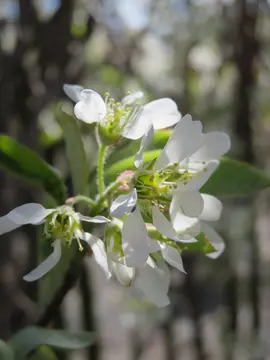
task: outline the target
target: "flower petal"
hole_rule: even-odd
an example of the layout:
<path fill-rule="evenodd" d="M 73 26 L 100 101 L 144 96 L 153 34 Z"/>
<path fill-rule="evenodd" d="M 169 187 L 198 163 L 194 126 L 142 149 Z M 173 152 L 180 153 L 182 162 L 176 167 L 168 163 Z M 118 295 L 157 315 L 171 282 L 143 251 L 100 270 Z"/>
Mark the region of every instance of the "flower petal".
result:
<path fill-rule="evenodd" d="M 206 194 L 202 194 L 204 205 L 203 210 L 200 216 L 201 221 L 202 220 L 209 221 L 218 221 L 220 218 L 223 206 L 220 200 L 215 197 L 211 195 Z"/>
<path fill-rule="evenodd" d="M 148 250 L 149 254 L 152 253 L 158 252 L 160 249 L 160 245 L 158 241 L 153 239 L 149 237 L 148 238 Z"/>
<path fill-rule="evenodd" d="M 178 190 L 185 190 L 183 191 L 192 190 L 198 190 L 206 183 L 218 166 L 220 161 L 216 160 L 211 160 L 200 170 L 190 179 L 186 182 L 178 181 L 177 180 Z"/>
<path fill-rule="evenodd" d="M 114 274 L 119 282 L 123 285 L 126 286 L 130 286 L 133 279 L 134 279 L 135 273 L 135 269 L 130 267 L 127 267 L 126 265 L 111 261 L 111 269 Z"/>
<path fill-rule="evenodd" d="M 208 161 L 211 160 L 220 158 L 222 156 L 230 150 L 231 144 L 230 138 L 226 133 L 220 132 L 211 132 L 203 135 L 203 143 L 201 147 L 191 156 L 192 160 Z"/>
<path fill-rule="evenodd" d="M 107 279 L 111 277 L 111 273 L 108 266 L 107 252 L 106 254 L 105 247 L 103 241 L 96 236 L 86 232 L 82 234 L 81 239 L 88 243 L 91 248 L 96 262 L 101 268 L 104 272 L 107 278 Z"/>
<path fill-rule="evenodd" d="M 152 124 L 152 120 L 151 117 L 142 117 L 143 110 L 140 110 L 136 116 L 129 121 L 123 130 L 122 134 L 123 136 L 124 137 L 129 139 L 136 140 L 140 138 L 145 134 L 147 133 Z"/>
<path fill-rule="evenodd" d="M 82 100 L 83 98 L 81 94 L 83 87 L 79 85 L 64 84 L 63 89 L 66 94 L 70 99 L 76 103 Z"/>
<path fill-rule="evenodd" d="M 131 193 L 125 195 L 121 195 L 114 200 L 110 208 L 110 213 L 112 217 L 118 218 L 122 218 L 124 215 L 132 212 L 136 206 L 137 200 L 137 192 L 135 188 L 134 188 Z"/>
<path fill-rule="evenodd" d="M 225 248 L 225 244 L 224 241 L 218 233 L 211 227 L 206 223 L 202 221 L 201 224 L 201 230 L 205 235 L 208 239 L 209 241 L 217 251 L 213 253 L 207 254 L 206 256 L 210 258 L 215 259 L 219 257 L 223 252 Z"/>
<path fill-rule="evenodd" d="M 47 274 L 54 266 L 56 266 L 59 261 L 61 257 L 61 244 L 60 240 L 56 240 L 54 243 L 54 249 L 51 255 L 50 255 L 32 271 L 23 277 L 24 280 L 30 282 L 35 281 Z"/>
<path fill-rule="evenodd" d="M 188 243 L 193 243 L 198 241 L 186 232 L 186 234 L 183 232 L 188 231 L 191 233 L 195 232 L 195 236 L 199 234 L 196 224 L 200 222 L 196 219 L 189 218 L 182 214 L 182 218 L 179 213 L 179 215 L 175 217 L 174 221 L 170 222 L 160 211 L 157 207 L 153 207 L 152 213 L 153 217 L 153 224 L 160 233 L 164 236 L 168 237 L 168 238 L 176 241 Z M 178 234 L 178 227 L 182 233 L 183 234 Z M 182 223 L 177 223 L 180 222 Z"/>
<path fill-rule="evenodd" d="M 179 270 L 180 271 L 186 273 L 184 269 L 183 264 L 182 258 L 180 254 L 177 250 L 176 248 L 169 246 L 168 245 L 163 243 L 162 245 L 161 243 L 161 250 L 163 258 L 172 266 Z"/>
<path fill-rule="evenodd" d="M 178 207 L 181 209 L 184 214 L 185 215 L 191 217 L 198 217 L 202 212 L 204 205 L 204 203 L 203 198 L 199 191 L 186 191 L 176 190 L 173 194 L 173 206 Z"/>
<path fill-rule="evenodd" d="M 95 223 L 108 223 L 112 221 L 106 218 L 107 217 L 101 216 L 90 217 L 80 214 L 79 213 L 79 217 L 81 221 L 83 221 Z"/>
<path fill-rule="evenodd" d="M 201 122 L 197 121 L 192 121 L 191 115 L 185 115 L 179 122 L 175 128 L 170 138 L 158 158 L 155 165 L 155 170 L 158 170 L 170 164 L 178 163 L 194 153 L 201 145 L 202 139 L 202 126 Z"/>
<path fill-rule="evenodd" d="M 171 273 L 169 268 L 167 264 L 162 256 L 160 256 L 155 259 L 156 266 L 159 270 L 159 273 L 160 275 L 163 279 L 163 284 L 166 291 L 167 293 L 169 290 L 171 277 Z"/>
<path fill-rule="evenodd" d="M 29 203 L 20 206 L 14 209 L 7 214 L 6 217 L 13 222 L 18 225 L 22 225 L 29 224 L 36 225 L 40 223 L 47 216 L 52 213 L 56 209 L 45 209 L 42 205 L 35 203 Z"/>
<path fill-rule="evenodd" d="M 167 294 L 167 290 L 163 275 L 162 277 L 157 268 L 155 269 L 146 264 L 140 271 L 138 275 L 133 282 L 132 286 L 142 292 L 147 300 L 155 304 L 159 307 L 163 307 L 169 305 L 170 301 Z"/>
<path fill-rule="evenodd" d="M 144 110 L 142 114 L 142 117 L 148 116 L 151 117 L 153 126 L 155 130 L 162 129 L 170 127 L 175 124 L 181 119 L 181 115 L 177 108 L 176 103 L 172 99 L 168 98 L 164 98 L 156 100 L 149 103 L 144 106 Z"/>
<path fill-rule="evenodd" d="M 141 91 L 137 91 L 137 92 L 130 94 L 126 96 L 122 99 L 121 103 L 124 107 L 126 105 L 130 105 L 132 104 L 137 102 L 135 101 L 142 99 L 144 97 L 144 93 Z"/>
<path fill-rule="evenodd" d="M 151 142 L 154 134 L 154 129 L 152 124 L 146 134 L 142 138 L 139 151 L 136 154 L 134 160 L 134 165 L 138 168 L 142 166 L 143 164 L 143 155 L 144 151 L 148 146 Z"/>
<path fill-rule="evenodd" d="M 175 231 L 173 226 L 171 222 L 165 217 L 163 213 L 162 214 L 157 206 L 153 206 L 152 211 L 152 216 L 153 224 L 158 231 L 163 235 L 169 238 L 169 239 L 173 239 L 173 240 L 177 238 L 177 232 Z"/>
<path fill-rule="evenodd" d="M 83 99 L 76 104 L 74 108 L 74 112 L 77 118 L 87 123 L 90 123 L 99 122 L 105 118 L 107 114 L 107 109 L 106 105 L 104 101 L 100 95 L 94 91 L 89 89 L 86 89 L 81 92 Z"/>
<path fill-rule="evenodd" d="M 187 216 L 183 214 L 181 210 L 173 198 L 173 199 L 170 205 L 170 216 L 172 224 L 175 230 L 178 234 L 178 239 L 177 241 L 190 243 L 197 242 L 197 240 L 193 238 L 198 235 L 200 232 L 200 222 L 198 218 L 192 218 Z"/>
<path fill-rule="evenodd" d="M 4 234 L 16 229 L 17 228 L 21 226 L 17 224 L 16 224 L 12 221 L 5 215 L 5 216 L 0 217 L 0 235 Z"/>
<path fill-rule="evenodd" d="M 142 266 L 146 261 L 148 257 L 149 252 L 148 247 L 148 235 L 146 227 L 143 219 L 141 215 L 139 207 L 137 207 L 135 211 L 128 216 L 123 225 L 122 232 L 122 246 L 126 261 L 127 266 L 131 267 Z"/>

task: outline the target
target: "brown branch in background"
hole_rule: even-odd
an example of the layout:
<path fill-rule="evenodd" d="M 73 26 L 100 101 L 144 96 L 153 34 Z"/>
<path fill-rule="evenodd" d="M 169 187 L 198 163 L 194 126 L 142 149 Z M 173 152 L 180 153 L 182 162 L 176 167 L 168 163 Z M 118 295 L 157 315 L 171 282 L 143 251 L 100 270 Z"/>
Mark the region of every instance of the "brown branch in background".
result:
<path fill-rule="evenodd" d="M 45 310 L 45 311 L 38 320 L 36 325 L 45 327 L 49 325 L 54 318 L 56 317 L 58 310 L 69 290 L 74 286 L 80 275 L 81 269 L 82 271 L 83 260 L 86 250 L 81 252 L 77 252 L 76 256 L 71 262 L 70 266 L 65 276 L 62 284 L 54 296 L 52 300 Z"/>
<path fill-rule="evenodd" d="M 194 331 L 194 342 L 195 358 L 198 360 L 204 360 L 207 358 L 204 347 L 203 336 L 203 331 L 201 321 L 202 312 L 201 309 L 201 302 L 200 289 L 199 285 L 196 280 L 195 270 L 196 268 L 197 258 L 194 254 L 185 258 L 185 265 L 189 270 L 186 276 L 184 285 L 184 289 L 183 289 L 189 303 L 192 321 L 193 321 Z"/>
<path fill-rule="evenodd" d="M 91 275 L 88 270 L 85 264 L 82 267 L 80 275 L 80 280 L 79 284 L 82 297 L 82 304 L 83 302 L 82 311 L 82 316 L 84 324 L 84 330 L 92 332 L 97 330 L 96 319 L 94 315 L 94 299 L 93 292 Z M 100 345 L 100 341 L 98 339 L 88 350 L 88 360 L 99 360 L 101 357 Z"/>
<path fill-rule="evenodd" d="M 237 137 L 236 141 L 240 143 L 241 149 L 238 154 L 240 159 L 251 163 L 255 162 L 255 155 L 253 141 L 253 126 L 252 122 L 253 116 L 253 101 L 252 96 L 255 89 L 256 81 L 254 65 L 254 61 L 258 53 L 259 45 L 256 36 L 256 26 L 258 14 L 258 1 L 239 0 L 235 0 L 235 27 L 233 27 L 234 33 L 230 32 L 226 39 L 227 44 L 231 44 L 231 38 L 235 39 L 233 45 L 233 54 L 232 58 L 236 66 L 238 76 L 235 93 L 235 112 L 233 122 L 233 130 Z M 259 328 L 259 258 L 257 240 L 254 231 L 254 223 L 252 222 L 246 225 L 249 227 L 249 239 L 251 246 L 251 278 L 249 284 L 253 316 L 253 328 L 256 333 Z M 236 340 L 237 326 L 237 317 L 240 305 L 239 290 L 239 283 L 237 274 L 234 272 L 228 281 L 226 291 L 230 317 L 229 322 L 229 330 L 232 336 L 229 344 L 226 345 L 226 358 L 229 360 L 233 359 L 234 344 Z M 253 198 L 235 199 L 235 204 L 246 205 L 246 211 L 253 212 Z"/>
<path fill-rule="evenodd" d="M 246 161 L 251 163 L 255 163 L 255 156 L 253 140 L 252 121 L 253 115 L 252 102 L 252 96 L 255 90 L 256 82 L 254 63 L 259 51 L 259 44 L 256 35 L 256 28 L 259 6 L 258 1 L 238 0 L 239 18 L 237 34 L 235 46 L 235 59 L 239 77 L 236 97 L 237 101 L 236 106 L 236 111 L 234 123 L 236 132 L 242 143 L 243 148 L 241 158 Z M 259 307 L 259 254 L 257 240 L 253 224 L 250 230 L 251 242 L 251 270 L 250 293 L 253 315 L 253 328 L 256 333 L 259 329 L 260 324 Z"/>

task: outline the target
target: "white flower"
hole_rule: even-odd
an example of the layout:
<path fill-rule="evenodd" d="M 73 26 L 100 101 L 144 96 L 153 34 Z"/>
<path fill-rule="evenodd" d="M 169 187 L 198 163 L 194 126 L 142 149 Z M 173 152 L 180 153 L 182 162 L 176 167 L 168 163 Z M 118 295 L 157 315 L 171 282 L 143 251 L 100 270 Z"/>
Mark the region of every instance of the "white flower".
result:
<path fill-rule="evenodd" d="M 198 121 L 192 121 L 191 115 L 185 115 L 175 128 L 172 135 L 158 158 L 154 166 L 155 171 L 161 171 L 171 166 L 176 165 L 175 169 L 179 174 L 179 178 L 175 181 L 177 188 L 172 191 L 173 199 L 170 208 L 171 216 L 176 216 L 181 212 L 185 215 L 191 217 L 198 217 L 203 209 L 203 199 L 199 191 L 200 189 L 207 181 L 216 169 L 219 164 L 218 159 L 230 149 L 230 139 L 227 134 L 220 132 L 213 132 L 206 134 L 202 134 L 202 124 Z"/>
<path fill-rule="evenodd" d="M 64 84 L 64 92 L 75 102 L 74 112 L 77 118 L 87 123 L 98 123 L 103 127 L 110 129 L 109 131 L 116 131 L 125 137 L 133 140 L 138 139 L 148 132 L 152 125 L 155 130 L 169 127 L 175 124 L 180 120 L 181 116 L 174 101 L 168 98 L 164 98 L 153 101 L 143 106 L 136 106 L 136 101 L 140 99 L 145 95 L 140 91 L 124 97 L 120 103 L 117 103 L 107 95 L 104 101 L 99 94 L 92 90 L 83 88 L 77 85 L 72 85 Z"/>
<path fill-rule="evenodd" d="M 98 264 L 101 265 L 106 273 L 108 273 L 106 266 L 102 266 L 99 252 L 103 245 L 101 245 L 102 241 L 93 235 L 85 233 L 81 230 L 81 221 L 84 221 L 96 223 L 104 223 L 110 221 L 102 216 L 97 216 L 93 218 L 85 216 L 75 212 L 71 207 L 65 205 L 54 209 L 45 209 L 42 205 L 35 203 L 28 203 L 14 209 L 4 216 L 0 217 L 0 235 L 11 231 L 25 224 L 37 225 L 44 224 L 44 234 L 52 239 L 53 250 L 52 254 L 48 257 L 32 271 L 28 274 L 24 276 L 24 280 L 29 281 L 34 281 L 42 277 L 50 271 L 60 260 L 62 243 L 69 245 L 72 240 L 76 239 L 79 245 L 79 248 L 82 249 L 80 240 L 86 241 L 91 246 L 95 258 Z"/>
<path fill-rule="evenodd" d="M 213 229 L 209 230 L 208 225 L 201 221 L 200 215 L 204 213 L 204 198 L 199 191 L 216 169 L 219 163 L 217 159 L 230 149 L 230 140 L 227 134 L 220 132 L 202 133 L 202 125 L 200 121 L 192 121 L 191 115 L 187 115 L 180 120 L 167 143 L 155 163 L 152 170 L 145 170 L 141 167 L 143 151 L 148 144 L 153 132 L 149 130 L 143 137 L 140 150 L 135 159 L 135 164 L 140 168 L 134 175 L 134 189 L 128 194 L 119 196 L 112 204 L 110 211 L 111 216 L 119 218 L 125 217 L 122 231 L 123 245 L 123 250 L 126 257 L 128 266 L 140 266 L 146 261 L 148 254 L 148 235 L 142 214 L 146 212 L 152 216 L 152 223 L 161 234 L 176 242 L 196 242 L 196 236 L 205 229 L 213 237 Z M 164 210 L 169 212 L 170 220 L 163 214 Z"/>
<path fill-rule="evenodd" d="M 163 307 L 169 305 L 170 301 L 168 297 L 168 293 L 170 281 L 170 275 L 169 270 L 165 263 L 160 259 L 156 262 L 150 257 L 148 257 L 144 265 L 140 267 L 130 267 L 126 266 L 124 262 L 118 262 L 111 260 L 109 260 L 111 272 L 117 279 L 122 285 L 129 287 L 136 293 L 143 296 L 146 300 L 154 304 L 159 307 Z"/>

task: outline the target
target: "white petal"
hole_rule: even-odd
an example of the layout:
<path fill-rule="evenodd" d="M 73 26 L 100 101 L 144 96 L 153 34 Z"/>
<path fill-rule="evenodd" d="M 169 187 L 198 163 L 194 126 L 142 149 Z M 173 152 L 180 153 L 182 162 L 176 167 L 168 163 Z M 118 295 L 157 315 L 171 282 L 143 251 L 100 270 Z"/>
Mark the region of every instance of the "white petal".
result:
<path fill-rule="evenodd" d="M 177 269 L 182 272 L 186 273 L 184 269 L 183 264 L 182 258 L 178 251 L 173 247 L 169 246 L 165 244 L 162 244 L 161 247 L 162 256 L 168 263 L 169 264 Z"/>
<path fill-rule="evenodd" d="M 166 284 L 164 280 L 164 277 L 160 275 L 158 269 L 154 269 L 146 264 L 141 270 L 140 268 L 140 273 L 135 278 L 132 284 L 135 288 L 139 290 L 143 293 L 147 300 L 155 304 L 159 307 L 161 307 L 169 305 L 170 301 L 168 297 L 167 292 Z"/>
<path fill-rule="evenodd" d="M 160 129 L 169 127 L 173 125 L 179 121 L 182 115 L 178 111 L 175 102 L 170 99 L 165 98 L 163 99 L 156 100 L 144 106 L 142 110 L 136 118 L 134 119 L 132 125 L 131 123 L 127 124 L 126 128 L 124 129 L 123 136 L 130 139 L 136 139 L 140 138 L 147 133 L 151 125 L 153 125 L 154 129 Z"/>
<path fill-rule="evenodd" d="M 166 98 L 162 98 L 149 103 L 144 106 L 144 111 L 142 116 L 150 116 L 155 130 L 162 129 L 170 127 L 175 124 L 181 119 L 181 115 L 177 108 L 176 103 L 172 99 Z"/>
<path fill-rule="evenodd" d="M 82 94 L 83 100 L 79 101 L 75 106 L 74 108 L 74 112 L 77 118 L 87 123 L 90 123 L 99 122 L 105 118 L 107 114 L 107 108 L 105 103 L 101 96 L 93 90 L 86 89 L 84 90 L 83 90 L 81 94 Z"/>
<path fill-rule="evenodd" d="M 142 166 L 143 164 L 143 155 L 144 151 L 148 146 L 151 142 L 154 134 L 154 129 L 152 125 L 151 125 L 148 131 L 143 137 L 141 141 L 140 148 L 139 150 L 136 154 L 134 160 L 134 165 L 138 168 Z"/>
<path fill-rule="evenodd" d="M 51 255 L 48 257 L 32 271 L 23 277 L 24 280 L 30 282 L 35 281 L 47 274 L 54 266 L 56 266 L 59 261 L 61 257 L 61 244 L 60 240 L 56 240 L 54 243 L 54 249 Z"/>
<path fill-rule="evenodd" d="M 162 98 L 150 102 L 144 106 L 145 112 L 151 113 L 156 115 L 157 114 L 161 113 L 165 114 L 169 114 L 178 111 L 176 103 L 171 99 L 169 98 Z"/>
<path fill-rule="evenodd" d="M 186 191 L 189 190 L 198 190 L 206 183 L 218 166 L 220 161 L 216 160 L 211 160 L 213 161 L 210 161 L 200 170 L 186 183 L 180 182 L 182 181 L 177 181 L 178 189 Z"/>
<path fill-rule="evenodd" d="M 209 254 L 207 254 L 208 257 L 214 259 L 218 258 L 223 252 L 225 248 L 225 244 L 223 239 L 221 237 L 214 229 L 204 222 L 202 220 L 201 225 L 201 230 L 205 235 L 208 239 L 209 241 L 217 251 L 213 253 Z"/>
<path fill-rule="evenodd" d="M 183 214 L 181 210 L 173 198 L 171 203 L 170 206 L 170 216 L 172 224 L 176 232 L 178 233 L 178 241 L 192 243 L 197 241 L 197 240 L 193 238 L 198 235 L 200 232 L 200 223 L 199 219 L 189 217 Z M 180 234 L 182 234 L 182 237 L 179 235 Z"/>
<path fill-rule="evenodd" d="M 110 212 L 111 216 L 117 218 L 121 218 L 126 214 L 131 213 L 134 209 L 136 205 L 137 201 L 137 193 L 135 188 L 134 188 L 131 193 L 125 195 L 121 195 L 114 200 L 110 208 Z"/>
<path fill-rule="evenodd" d="M 81 214 L 79 214 L 79 217 L 81 221 L 83 221 L 95 223 L 108 223 L 112 221 L 103 216 L 99 216 L 91 217 L 85 216 Z"/>
<path fill-rule="evenodd" d="M 130 286 L 133 279 L 134 279 L 135 273 L 135 269 L 130 267 L 125 266 L 127 265 L 122 264 L 112 261 L 111 264 L 111 268 L 117 279 L 122 285 L 126 286 Z"/>
<path fill-rule="evenodd" d="M 163 279 L 163 284 L 165 288 L 165 291 L 169 291 L 171 277 L 171 273 L 169 268 L 167 264 L 164 260 L 162 256 L 160 256 L 154 261 L 156 261 L 156 265 L 159 270 L 159 273 L 160 275 Z"/>
<path fill-rule="evenodd" d="M 203 142 L 202 146 L 198 149 L 196 153 L 191 156 L 192 160 L 196 160 L 207 161 L 220 158 L 222 156 L 226 153 L 227 153 L 231 146 L 231 143 L 230 138 L 226 133 L 220 132 L 211 132 L 203 135 Z"/>
<path fill-rule="evenodd" d="M 171 222 L 165 217 L 163 213 L 162 214 L 157 206 L 154 206 L 152 209 L 152 216 L 153 224 L 160 233 L 165 236 L 169 238 L 174 240 L 177 238 L 177 234 Z"/>
<path fill-rule="evenodd" d="M 99 265 L 104 272 L 108 280 L 110 278 L 111 274 L 108 265 L 107 253 L 106 253 L 104 244 L 102 240 L 101 240 L 96 236 L 89 233 L 84 233 L 84 235 L 81 239 L 87 242 L 90 246 L 93 252 L 93 254 L 97 264 Z"/>
<path fill-rule="evenodd" d="M 199 232 L 198 226 L 199 222 L 197 219 L 189 218 L 182 214 L 174 215 L 173 221 L 171 222 L 161 213 L 157 207 L 153 207 L 152 215 L 153 217 L 153 224 L 156 228 L 162 235 L 167 237 L 170 239 L 181 242 L 189 243 L 193 243 L 198 241 L 193 237 L 198 235 L 200 231 Z M 184 234 L 185 231 L 189 233 Z M 180 232 L 180 234 L 177 233 Z"/>
<path fill-rule="evenodd" d="M 160 250 L 160 246 L 158 241 L 150 238 L 149 236 L 148 239 L 148 250 L 149 254 L 157 252 Z"/>
<path fill-rule="evenodd" d="M 6 216 L 2 216 L 1 218 L 0 216 L 0 235 L 7 233 L 13 230 L 14 230 L 20 226 L 21 225 L 16 224 L 12 221 Z"/>
<path fill-rule="evenodd" d="M 66 94 L 70 99 L 76 103 L 82 100 L 83 98 L 81 94 L 83 87 L 78 85 L 76 85 L 64 84 L 63 89 Z"/>
<path fill-rule="evenodd" d="M 142 266 L 146 261 L 148 257 L 149 252 L 148 247 L 148 235 L 146 227 L 143 219 L 141 215 L 139 207 L 137 207 L 135 211 L 128 216 L 123 225 L 122 232 L 122 246 L 126 261 L 127 266 L 131 267 Z"/>
<path fill-rule="evenodd" d="M 18 207 L 9 212 L 6 216 L 8 218 L 13 222 L 18 225 L 32 224 L 35 225 L 40 223 L 47 216 L 52 213 L 56 209 L 45 209 L 42 205 L 35 203 L 29 203 Z"/>
<path fill-rule="evenodd" d="M 200 216 L 201 221 L 202 220 L 209 221 L 218 221 L 220 218 L 223 206 L 220 200 L 215 197 L 211 195 L 206 194 L 202 194 L 204 205 L 203 210 Z"/>
<path fill-rule="evenodd" d="M 170 138 L 162 151 L 159 156 L 155 165 L 155 169 L 158 170 L 170 164 L 178 163 L 194 153 L 201 145 L 202 139 L 202 126 L 201 122 L 197 121 L 192 121 L 191 115 L 185 115 L 179 122 L 175 128 Z"/>
<path fill-rule="evenodd" d="M 204 205 L 203 198 L 199 191 L 186 191 L 176 190 L 173 194 L 173 206 L 178 207 L 179 207 L 186 216 L 193 217 L 198 217 L 201 213 L 203 209 Z"/>
<path fill-rule="evenodd" d="M 143 110 L 139 111 L 136 117 L 132 118 L 130 122 L 125 126 L 122 133 L 123 137 L 134 140 L 136 140 L 140 138 L 145 134 L 147 133 L 152 124 L 152 120 L 151 117 L 147 116 L 142 117 L 142 116 Z"/>
<path fill-rule="evenodd" d="M 137 102 L 135 101 L 142 99 L 144 97 L 144 93 L 142 91 L 138 91 L 136 92 L 126 96 L 122 99 L 121 103 L 123 106 L 128 105 L 135 103 Z"/>

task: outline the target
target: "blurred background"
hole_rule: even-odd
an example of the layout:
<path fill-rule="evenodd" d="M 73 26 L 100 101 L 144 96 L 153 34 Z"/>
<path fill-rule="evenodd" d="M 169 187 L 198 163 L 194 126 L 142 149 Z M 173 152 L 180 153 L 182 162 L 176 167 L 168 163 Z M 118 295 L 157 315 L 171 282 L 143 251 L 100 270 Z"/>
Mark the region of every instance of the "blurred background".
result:
<path fill-rule="evenodd" d="M 176 101 L 182 114 L 189 113 L 203 122 L 205 129 L 223 130 L 230 134 L 233 144 L 230 156 L 247 161 L 270 172 L 270 1 L 266 0 L 22 0 L 0 0 L 0 131 L 39 152 L 44 159 L 61 170 L 69 184 L 70 176 L 64 154 L 64 143 L 60 129 L 53 119 L 53 105 L 67 100 L 62 90 L 63 83 L 77 83 L 103 93 L 108 91 L 118 99 L 127 92 L 142 89 L 148 100 L 169 96 Z M 145 359 L 166 360 L 270 360 L 270 248 L 269 244 L 270 224 L 270 192 L 265 191 L 253 197 L 222 199 L 225 207 L 218 229 L 225 239 L 228 247 L 220 259 L 213 261 L 201 255 L 185 257 L 184 262 L 187 276 L 172 270 L 171 307 L 159 309 L 131 300 L 127 291 L 115 283 L 106 281 L 101 273 L 87 259 L 79 282 L 66 298 L 54 326 L 77 330 L 81 329 L 98 331 L 98 341 L 89 350 L 57 355 L 58 359 L 87 360 L 141 360 Z M 26 270 L 34 267 L 37 261 L 36 229 L 26 227 L 0 238 L 0 338 L 8 339 L 11 333 L 34 322 L 40 310 L 35 303 L 38 291 L 37 284 L 24 284 L 21 279 Z M 42 195 L 35 189 L 0 171 L 0 215 L 25 202 L 42 201 Z M 96 148 L 86 130 L 85 143 L 89 157 L 89 167 L 93 166 Z"/>

